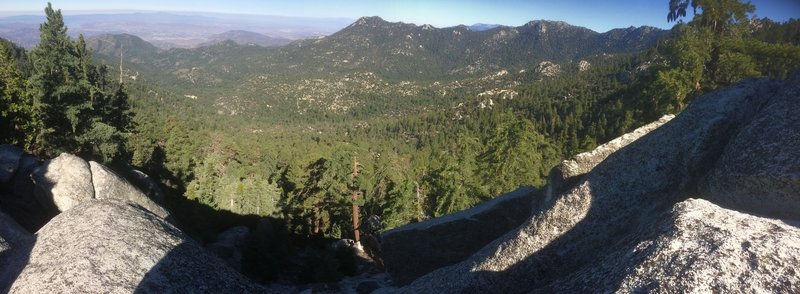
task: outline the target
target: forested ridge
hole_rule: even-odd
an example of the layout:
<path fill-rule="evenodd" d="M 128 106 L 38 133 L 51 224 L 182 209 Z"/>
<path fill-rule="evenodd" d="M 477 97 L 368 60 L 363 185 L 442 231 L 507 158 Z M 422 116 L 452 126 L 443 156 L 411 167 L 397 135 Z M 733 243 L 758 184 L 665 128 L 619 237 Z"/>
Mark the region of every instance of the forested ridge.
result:
<path fill-rule="evenodd" d="M 50 157 L 66 151 L 122 168 L 127 163 L 158 179 L 171 193 L 167 206 L 191 234 L 205 239 L 222 227 L 193 206 L 179 206 L 186 201 L 241 215 L 256 215 L 281 220 L 288 231 L 299 236 L 345 238 L 353 234 L 351 205 L 360 206 L 362 219 L 377 214 L 387 229 L 465 209 L 523 185 L 542 187 L 551 168 L 564 158 L 587 150 L 668 113 L 677 113 L 700 94 L 749 78 L 764 76 L 783 79 L 800 65 L 800 21 L 781 23 L 751 17 L 755 7 L 735 1 L 672 1 L 670 19 L 679 21 L 670 32 L 649 28 L 629 28 L 601 34 L 559 22 L 535 21 L 519 28 L 501 27 L 475 33 L 463 27 L 441 29 L 363 18 L 337 34 L 315 40 L 304 40 L 273 49 L 228 42 L 201 48 L 161 51 L 132 35 L 69 39 L 60 11 L 46 7 L 47 21 L 40 28 L 42 42 L 29 52 L 3 41 L 0 57 L 0 137 L 31 152 Z M 687 22 L 682 21 L 691 5 L 703 11 Z"/>

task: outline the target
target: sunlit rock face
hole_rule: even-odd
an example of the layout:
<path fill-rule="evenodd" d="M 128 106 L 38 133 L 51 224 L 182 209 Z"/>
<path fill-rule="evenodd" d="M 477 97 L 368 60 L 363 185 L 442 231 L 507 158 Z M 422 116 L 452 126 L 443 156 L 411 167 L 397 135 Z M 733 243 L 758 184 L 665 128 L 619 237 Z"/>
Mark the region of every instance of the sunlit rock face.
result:
<path fill-rule="evenodd" d="M 570 159 L 562 161 L 559 165 L 552 169 L 548 178 L 548 182 L 545 194 L 545 198 L 548 202 L 575 184 L 583 176 L 589 172 L 596 166 L 610 155 L 647 134 L 674 118 L 674 115 L 665 115 L 659 120 L 638 128 L 632 132 L 623 135 L 597 147 L 592 151 L 581 153 Z"/>
<path fill-rule="evenodd" d="M 89 199 L 122 199 L 132 201 L 163 218 L 168 218 L 169 214 L 165 209 L 151 199 L 137 188 L 105 166 L 93 161 L 88 162 L 77 156 L 65 153 L 47 161 L 32 172 L 30 176 L 35 184 L 34 194 L 38 202 L 47 208 L 53 209 L 58 212 L 66 211 Z"/>
<path fill-rule="evenodd" d="M 129 200 L 143 207 L 157 215 L 165 219 L 169 217 L 169 213 L 163 208 L 152 200 L 142 192 L 127 181 L 116 174 L 108 168 L 94 161 L 89 162 L 92 178 L 92 182 L 94 189 L 96 199 L 116 199 Z"/>
<path fill-rule="evenodd" d="M 533 212 L 526 223 L 508 232 L 463 261 L 434 271 L 417 279 L 408 286 L 390 290 L 410 293 L 561 292 L 706 291 L 795 292 L 800 290 L 800 272 L 793 269 L 800 256 L 797 246 L 800 235 L 796 221 L 767 218 L 788 214 L 750 215 L 764 206 L 791 208 L 798 196 L 798 189 L 793 189 L 800 160 L 796 153 L 796 140 L 800 125 L 795 118 L 784 118 L 797 107 L 781 101 L 798 101 L 797 82 L 781 82 L 765 79 L 753 79 L 700 97 L 679 115 L 636 139 L 617 146 L 611 155 L 595 149 L 595 161 L 588 152 L 585 162 L 586 172 L 576 171 L 572 181 L 564 181 Z M 739 199 L 756 199 L 768 201 L 760 206 L 747 204 Z M 743 182 L 734 181 L 741 173 L 756 179 Z"/>
<path fill-rule="evenodd" d="M 156 293 L 177 292 L 242 293 L 263 291 L 267 290 L 254 284 L 207 251 L 175 227 L 158 216 L 130 201 L 114 199 L 97 200 L 93 199 L 85 201 L 54 218 L 35 235 L 35 243 L 30 251 L 27 263 L 9 290 L 13 293 L 97 293 L 110 292 L 129 293 L 140 291 Z"/>
<path fill-rule="evenodd" d="M 62 212 L 70 209 L 83 201 L 94 198 L 94 190 L 91 172 L 88 162 L 72 154 L 63 153 L 59 156 L 46 162 L 41 166 L 35 170 L 31 176 L 36 184 L 35 194 L 38 201 L 43 204 Z"/>

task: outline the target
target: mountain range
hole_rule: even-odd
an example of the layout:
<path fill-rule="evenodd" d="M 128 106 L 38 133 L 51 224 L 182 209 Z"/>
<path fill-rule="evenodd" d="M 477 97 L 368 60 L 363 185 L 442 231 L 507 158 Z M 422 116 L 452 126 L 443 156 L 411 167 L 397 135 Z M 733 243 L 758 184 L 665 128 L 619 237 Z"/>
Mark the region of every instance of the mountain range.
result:
<path fill-rule="evenodd" d="M 257 42 L 287 42 L 242 32 L 227 33 L 215 39 L 236 39 L 200 48 L 162 50 L 138 37 L 123 34 L 90 36 L 86 39 L 101 59 L 116 66 L 122 57 L 129 76 L 149 80 L 181 95 L 198 96 L 198 103 L 208 106 L 236 104 L 243 111 L 217 110 L 222 112 L 239 114 L 257 111 L 306 111 L 310 109 L 344 112 L 358 106 L 367 107 L 369 103 L 393 103 L 386 98 L 402 93 L 412 96 L 423 92 L 434 96 L 475 95 L 487 89 L 509 89 L 521 82 L 539 79 L 546 69 L 549 76 L 560 70 L 577 71 L 581 60 L 603 58 L 617 54 L 635 52 L 651 47 L 669 32 L 651 27 L 617 29 L 602 33 L 556 21 L 537 20 L 518 27 L 499 26 L 488 30 L 476 31 L 464 26 L 444 28 L 386 21 L 378 17 L 363 17 L 341 30 L 328 36 L 295 41 L 280 47 L 252 46 Z"/>

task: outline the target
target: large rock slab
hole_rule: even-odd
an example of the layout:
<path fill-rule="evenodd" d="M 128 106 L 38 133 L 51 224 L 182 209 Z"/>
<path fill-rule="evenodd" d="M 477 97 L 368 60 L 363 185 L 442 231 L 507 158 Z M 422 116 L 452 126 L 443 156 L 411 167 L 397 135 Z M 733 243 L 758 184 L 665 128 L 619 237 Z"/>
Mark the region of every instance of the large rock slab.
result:
<path fill-rule="evenodd" d="M 5 183 L 9 182 L 15 173 L 17 169 L 19 160 L 23 154 L 23 150 L 15 146 L 6 144 L 0 144 L 0 183 Z"/>
<path fill-rule="evenodd" d="M 61 155 L 51 160 L 46 162 L 41 166 L 35 169 L 32 175 L 33 180 L 36 185 L 35 194 L 40 203 L 46 206 L 53 207 L 59 211 L 63 212 L 75 206 L 83 201 L 94 198 L 94 189 L 92 181 L 92 176 L 89 164 L 79 157 L 66 153 L 62 153 Z"/>
<path fill-rule="evenodd" d="M 11 293 L 131 293 L 137 291 L 156 293 L 238 293 L 263 292 L 269 290 L 252 283 L 211 254 L 172 225 L 144 208 L 128 201 L 113 199 L 100 200 L 88 200 L 56 216 L 36 234 L 37 240 L 30 253 L 29 261 L 10 289 Z"/>
<path fill-rule="evenodd" d="M 536 290 L 545 293 L 617 292 L 732 293 L 797 293 L 800 289 L 800 271 L 795 270 L 800 258 L 800 228 L 779 220 L 761 217 L 726 209 L 702 199 L 690 199 L 674 205 L 671 209 L 659 214 L 650 225 L 643 227 L 633 237 L 614 243 L 615 251 L 574 272 Z"/>
<path fill-rule="evenodd" d="M 800 73 L 788 81 L 780 94 L 773 98 L 759 113 L 727 146 L 720 160 L 701 184 L 700 189 L 707 198 L 721 205 L 753 213 L 778 217 L 800 218 Z"/>
<path fill-rule="evenodd" d="M 98 199 L 117 199 L 128 200 L 141 206 L 161 217 L 165 219 L 169 217 L 169 213 L 162 207 L 153 201 L 126 180 L 118 175 L 108 168 L 94 161 L 89 162 L 92 175 L 92 180 L 95 198 Z"/>
<path fill-rule="evenodd" d="M 551 170 L 548 178 L 545 196 L 545 200 L 549 201 L 565 191 L 579 181 L 580 177 L 588 173 L 596 166 L 610 155 L 666 123 L 675 117 L 674 115 L 664 115 L 657 121 L 647 124 L 597 147 L 592 151 L 581 153 L 568 160 L 565 160 Z"/>
<path fill-rule="evenodd" d="M 780 87 L 780 82 L 764 79 L 752 80 L 700 97 L 674 119 L 609 156 L 586 175 L 571 189 L 548 202 L 523 225 L 499 238 L 462 262 L 431 272 L 399 291 L 414 293 L 493 292 L 526 292 L 544 287 L 591 265 L 594 260 L 602 259 L 614 253 L 621 241 L 636 238 L 639 228 L 649 226 L 660 213 L 696 190 L 698 181 L 717 161 L 728 140 L 744 126 Z M 609 276 L 608 284 L 620 283 Z"/>
<path fill-rule="evenodd" d="M 638 245 L 633 257 L 626 256 L 627 252 L 618 252 L 620 261 L 634 260 L 638 262 L 633 271 L 622 280 L 618 290 L 631 292 L 655 287 L 683 293 L 715 292 L 728 293 L 740 292 L 751 293 L 800 293 L 800 272 L 796 268 L 800 261 L 800 229 L 780 220 L 764 218 L 721 208 L 705 200 L 690 200 L 675 205 L 670 219 L 655 227 L 662 229 L 659 237 L 652 241 L 645 241 Z"/>
<path fill-rule="evenodd" d="M 384 261 L 395 285 L 404 285 L 433 270 L 456 263 L 468 257 L 493 240 L 524 222 L 529 216 L 533 199 L 539 197 L 539 191 L 529 187 L 522 187 L 512 192 L 495 198 L 473 208 L 438 218 L 403 226 L 383 233 L 381 245 Z"/>

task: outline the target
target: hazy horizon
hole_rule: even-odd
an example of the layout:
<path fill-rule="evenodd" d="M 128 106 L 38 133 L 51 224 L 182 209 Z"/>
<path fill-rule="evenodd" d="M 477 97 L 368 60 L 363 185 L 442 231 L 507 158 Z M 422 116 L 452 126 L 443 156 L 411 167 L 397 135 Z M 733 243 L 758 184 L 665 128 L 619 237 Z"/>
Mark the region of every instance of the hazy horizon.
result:
<path fill-rule="evenodd" d="M 668 1 L 637 0 L 587 1 L 572 0 L 559 2 L 510 0 L 484 1 L 475 0 L 457 1 L 453 0 L 433 1 L 412 0 L 408 1 L 383 1 L 349 0 L 332 2 L 312 0 L 280 1 L 264 1 L 246 0 L 229 3 L 207 0 L 194 1 L 182 0 L 145 0 L 134 2 L 125 2 L 90 0 L 52 1 L 54 9 L 61 9 L 65 16 L 98 13 L 111 14 L 131 12 L 156 12 L 194 14 L 220 14 L 300 18 L 354 20 L 364 16 L 378 16 L 388 21 L 411 23 L 419 25 L 429 24 L 438 27 L 450 27 L 459 25 L 486 24 L 496 24 L 510 26 L 520 26 L 532 20 L 542 19 L 560 21 L 602 32 L 617 28 L 648 26 L 669 29 L 675 24 L 666 21 Z M 758 0 L 750 2 L 756 6 L 755 16 L 781 21 L 799 17 L 800 1 L 788 0 Z M 0 17 L 23 15 L 43 15 L 43 10 L 48 1 L 16 1 L 3 4 Z M 685 20 L 691 19 L 690 14 Z"/>
<path fill-rule="evenodd" d="M 337 19 L 357 19 L 363 16 L 378 16 L 388 21 L 411 23 L 419 25 L 428 24 L 438 27 L 450 27 L 462 24 L 467 25 L 479 23 L 518 26 L 537 19 L 564 21 L 573 25 L 586 27 L 598 32 L 604 32 L 614 28 L 635 27 L 646 25 L 666 29 L 675 25 L 666 21 L 668 1 L 637 0 L 583 1 L 574 0 L 564 1 L 534 1 L 512 0 L 482 1 L 476 0 L 457 1 L 453 0 L 433 1 L 412 0 L 406 1 L 384 1 L 348 0 L 332 2 L 315 0 L 271 1 L 244 0 L 231 2 L 174 0 L 170 1 L 156 0 L 146 0 L 131 2 L 88 0 L 52 1 L 54 8 L 62 10 L 65 16 L 99 12 L 106 13 L 125 11 L 185 13 L 212 13 Z M 757 9 L 754 15 L 780 21 L 798 17 L 797 13 L 800 9 L 800 1 L 786 0 L 759 0 L 751 1 Z M 10 1 L 4 4 L 0 16 L 4 17 L 23 14 L 43 15 L 43 10 L 48 1 Z"/>

